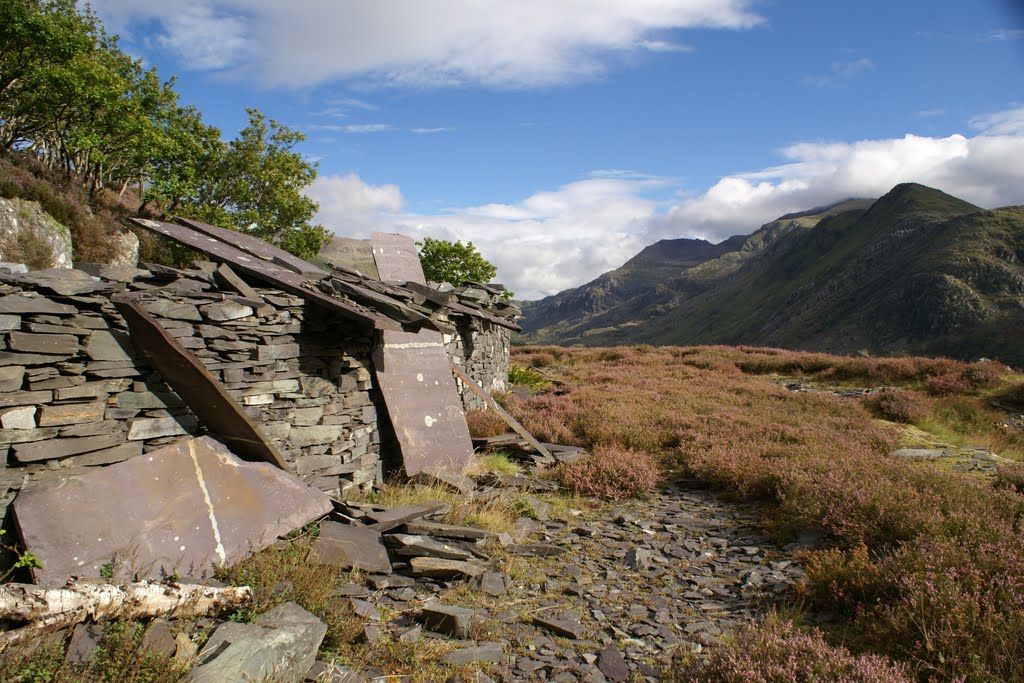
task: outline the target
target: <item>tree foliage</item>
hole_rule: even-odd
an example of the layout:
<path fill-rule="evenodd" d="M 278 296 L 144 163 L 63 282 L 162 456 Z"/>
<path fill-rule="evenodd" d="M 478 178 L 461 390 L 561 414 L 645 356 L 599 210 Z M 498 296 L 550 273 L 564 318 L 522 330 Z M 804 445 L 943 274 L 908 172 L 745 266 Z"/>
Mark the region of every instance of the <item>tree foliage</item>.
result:
<path fill-rule="evenodd" d="M 306 258 L 315 255 L 327 239 L 327 230 L 310 223 L 319 206 L 302 193 L 316 177 L 315 165 L 306 162 L 294 148 L 305 137 L 250 108 L 248 126 L 233 140 L 225 142 L 217 128 L 207 125 L 194 107 L 180 104 L 173 79 L 162 80 L 156 72 L 120 50 L 116 36 L 109 36 L 87 6 L 80 8 L 74 0 L 3 0 L 0 4 L 0 150 L 32 155 L 70 179 L 78 178 L 94 195 L 112 187 L 122 193 L 131 185 L 139 187 L 143 195 L 142 210 L 185 215 L 269 239 Z"/>
<path fill-rule="evenodd" d="M 458 286 L 468 282 L 487 283 L 496 275 L 496 268 L 479 253 L 470 241 L 464 244 L 460 241 L 454 242 L 427 237 L 422 242 L 418 242 L 421 263 L 427 280 L 438 282 L 445 282 Z"/>

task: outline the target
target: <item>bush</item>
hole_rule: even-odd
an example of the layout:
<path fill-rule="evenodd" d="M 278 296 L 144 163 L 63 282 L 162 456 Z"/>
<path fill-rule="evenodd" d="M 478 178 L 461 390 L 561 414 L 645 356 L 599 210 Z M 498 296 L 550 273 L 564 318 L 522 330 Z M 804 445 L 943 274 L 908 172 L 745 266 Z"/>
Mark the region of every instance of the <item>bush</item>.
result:
<path fill-rule="evenodd" d="M 591 456 L 572 463 L 561 465 L 555 470 L 555 477 L 562 486 L 579 495 L 615 500 L 633 497 L 643 497 L 650 493 L 659 482 L 661 471 L 654 458 L 646 453 L 614 447 L 599 447 Z"/>
<path fill-rule="evenodd" d="M 713 649 L 704 660 L 693 657 L 676 665 L 668 678 L 673 681 L 699 681 L 709 683 L 807 683 L 828 681 L 834 683 L 911 683 L 912 679 L 905 667 L 878 656 L 855 656 L 845 649 L 828 645 L 819 631 L 802 632 L 791 623 L 772 617 L 749 627 L 731 644 Z"/>
<path fill-rule="evenodd" d="M 513 364 L 509 366 L 508 375 L 508 380 L 511 384 L 527 387 L 532 393 L 536 393 L 544 389 L 550 385 L 550 381 L 538 370 L 535 367 Z"/>
<path fill-rule="evenodd" d="M 906 423 L 914 423 L 928 416 L 930 408 L 928 398 L 919 392 L 909 390 L 893 389 L 884 389 L 873 393 L 863 399 L 864 405 L 876 416 L 893 422 Z"/>
<path fill-rule="evenodd" d="M 486 409 L 466 411 L 466 418 L 470 433 L 473 438 L 485 438 L 499 435 L 509 431 L 509 427 L 505 422 L 495 411 Z"/>

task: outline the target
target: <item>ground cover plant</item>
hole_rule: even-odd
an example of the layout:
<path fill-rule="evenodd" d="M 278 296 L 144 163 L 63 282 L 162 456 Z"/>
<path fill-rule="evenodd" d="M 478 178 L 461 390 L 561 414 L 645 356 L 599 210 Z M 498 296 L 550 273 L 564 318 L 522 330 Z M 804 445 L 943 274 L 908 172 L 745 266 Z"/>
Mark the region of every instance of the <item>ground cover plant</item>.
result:
<path fill-rule="evenodd" d="M 505 398 L 507 409 L 541 440 L 643 452 L 656 456 L 664 466 L 704 480 L 741 499 L 764 502 L 764 525 L 781 541 L 808 527 L 824 531 L 830 548 L 807 554 L 808 581 L 802 596 L 807 607 L 832 609 L 845 617 L 844 625 L 827 636 L 857 654 L 886 656 L 905 665 L 919 680 L 1024 681 L 1024 497 L 1018 492 L 1019 471 L 986 478 L 893 457 L 907 421 L 936 436 L 953 435 L 1012 457 L 1020 457 L 1021 435 L 989 400 L 1018 395 L 1022 377 L 995 363 L 971 364 L 945 359 L 884 359 L 848 358 L 765 349 L 716 347 L 684 348 L 638 346 L 606 349 L 517 348 L 515 362 L 542 365 L 564 382 L 557 393 Z M 789 376 L 833 386 L 889 387 L 889 397 L 866 402 L 822 392 L 792 392 L 778 379 Z M 815 647 L 793 646 L 790 654 L 798 660 Z M 795 678 L 734 679 L 724 675 L 708 680 L 806 680 Z M 954 378 L 937 391 L 934 378 Z"/>

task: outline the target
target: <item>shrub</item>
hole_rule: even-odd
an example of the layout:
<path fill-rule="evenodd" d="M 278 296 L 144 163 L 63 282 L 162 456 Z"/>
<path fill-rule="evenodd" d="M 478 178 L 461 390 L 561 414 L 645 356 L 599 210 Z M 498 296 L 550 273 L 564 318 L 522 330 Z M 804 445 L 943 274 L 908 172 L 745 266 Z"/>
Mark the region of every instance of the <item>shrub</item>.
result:
<path fill-rule="evenodd" d="M 790 622 L 771 617 L 749 627 L 731 644 L 712 649 L 706 659 L 692 657 L 676 664 L 668 679 L 674 681 L 699 681 L 709 683 L 806 683 L 825 681 L 836 683 L 911 683 L 912 679 L 905 667 L 883 657 L 867 655 L 855 656 L 844 648 L 830 646 L 819 631 L 801 631 Z"/>
<path fill-rule="evenodd" d="M 591 456 L 572 463 L 560 465 L 555 471 L 555 477 L 560 484 L 574 493 L 584 496 L 615 500 L 633 497 L 642 497 L 650 493 L 658 483 L 661 475 L 660 469 L 653 457 L 645 453 L 614 447 L 599 447 Z"/>
<path fill-rule="evenodd" d="M 927 378 L 925 382 L 925 386 L 928 393 L 937 396 L 942 396 L 968 393 L 971 389 L 970 383 L 965 379 L 961 373 L 949 373 Z"/>
<path fill-rule="evenodd" d="M 508 375 L 508 380 L 511 384 L 523 386 L 527 387 L 532 393 L 536 393 L 544 389 L 550 385 L 550 382 L 540 371 L 533 367 L 515 364 L 509 366 Z"/>
<path fill-rule="evenodd" d="M 495 411 L 487 409 L 466 411 L 466 418 L 470 433 L 473 438 L 485 438 L 499 435 L 509 431 L 508 425 L 504 421 Z"/>
<path fill-rule="evenodd" d="M 930 407 L 928 398 L 922 394 L 913 390 L 891 389 L 887 388 L 869 395 L 863 399 L 864 405 L 877 417 L 899 423 L 914 423 L 925 418 L 929 413 Z"/>

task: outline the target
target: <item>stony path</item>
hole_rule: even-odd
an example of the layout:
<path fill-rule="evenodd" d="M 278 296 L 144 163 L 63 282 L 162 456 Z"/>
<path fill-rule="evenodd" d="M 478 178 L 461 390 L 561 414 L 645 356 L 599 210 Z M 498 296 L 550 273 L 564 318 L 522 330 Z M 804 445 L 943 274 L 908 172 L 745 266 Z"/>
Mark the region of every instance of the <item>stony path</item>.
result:
<path fill-rule="evenodd" d="M 684 483 L 667 489 L 648 500 L 583 513 L 568 520 L 537 521 L 531 540 L 557 545 L 567 551 L 557 556 L 516 558 L 509 567 L 513 580 L 504 595 L 493 599 L 476 614 L 485 626 L 477 638 L 488 643 L 484 650 L 467 650 L 467 656 L 504 651 L 489 668 L 491 678 L 506 681 L 658 681 L 674 654 L 682 650 L 698 651 L 757 615 L 789 593 L 791 586 L 801 580 L 804 572 L 791 556 L 796 544 L 779 550 L 754 530 L 754 510 L 722 500 L 709 491 L 691 488 Z M 375 601 L 386 606 L 412 608 L 412 592 L 407 588 L 387 589 Z M 456 593 L 443 596 L 445 603 L 468 606 Z"/>
<path fill-rule="evenodd" d="M 576 612 L 582 625 L 581 640 L 555 639 L 534 625 L 525 625 L 514 607 L 495 613 L 499 621 L 515 621 L 510 630 L 520 653 L 508 673 L 507 680 L 599 681 L 627 671 L 655 680 L 679 648 L 697 650 L 746 621 L 786 593 L 804 574 L 787 552 L 771 551 L 767 539 L 753 531 L 754 513 L 721 500 L 709 492 L 673 486 L 652 499 L 609 511 L 606 515 L 581 523 L 547 522 L 543 534 L 550 542 L 569 548 L 543 586 L 545 590 L 532 610 L 541 614 Z M 511 598 L 529 597 L 532 587 L 512 588 Z M 611 652 L 600 656 L 609 645 L 623 657 L 619 659 Z M 625 668 L 612 664 L 624 660 Z"/>

